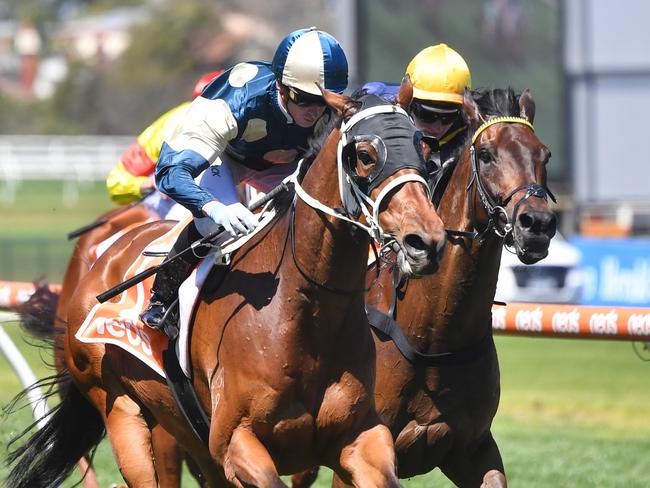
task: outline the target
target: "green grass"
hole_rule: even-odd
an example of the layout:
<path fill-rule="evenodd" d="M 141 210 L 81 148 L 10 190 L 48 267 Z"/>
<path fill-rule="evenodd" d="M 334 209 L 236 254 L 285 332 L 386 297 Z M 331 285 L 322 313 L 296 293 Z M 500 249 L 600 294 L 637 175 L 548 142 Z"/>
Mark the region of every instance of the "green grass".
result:
<path fill-rule="evenodd" d="M 74 195 L 64 189 L 64 183 L 59 181 L 33 181 L 21 183 L 14 202 L 0 202 L 1 223 L 0 242 L 0 280 L 27 281 L 43 276 L 51 282 L 60 282 L 75 242 L 67 240 L 67 233 L 91 222 L 112 207 L 103 182 L 87 182 L 71 189 L 78 192 L 76 201 L 71 200 Z"/>
<path fill-rule="evenodd" d="M 650 364 L 639 360 L 628 342 L 509 337 L 498 337 L 497 342 L 502 374 L 502 401 L 494 423 L 494 433 L 503 455 L 510 486 L 530 488 L 602 486 L 632 488 L 650 486 L 650 424 L 648 410 L 650 403 Z M 30 280 L 45 268 L 40 256 L 24 244 L 17 245 L 12 257 L 7 260 L 6 243 L 20 239 L 39 239 L 54 242 L 49 260 L 48 276 L 55 282 L 62 276 L 71 248 L 65 237 L 66 233 L 93 220 L 111 206 L 102 185 L 96 184 L 81 188 L 78 206 L 68 208 L 62 198 L 62 184 L 49 182 L 23 183 L 14 206 L 2 208 L 2 231 L 0 238 L 0 279 L 12 279 L 2 275 L 8 261 L 17 271 L 17 279 Z M 16 341 L 39 377 L 49 374 L 42 361 L 51 361 L 42 351 L 23 342 L 16 323 L 7 323 L 4 327 Z M 108 443 L 104 440 L 97 454 L 96 465 L 101 485 L 107 486 L 120 480 Z M 0 423 L 0 449 L 5 450 L 9 439 L 30 423 L 30 411 L 23 410 L 2 419 Z M 4 359 L 0 354 L 0 404 L 6 405 L 22 387 Z M 449 487 L 453 486 L 438 472 L 403 481 L 406 487 Z M 318 488 L 329 486 L 332 473 L 323 468 L 317 484 Z M 183 486 L 196 486 L 187 473 Z M 6 477 L 7 469 L 0 465 L 0 481 Z M 63 486 L 71 487 L 78 478 L 76 474 Z"/>
<path fill-rule="evenodd" d="M 650 424 L 646 408 L 650 403 L 649 375 L 650 364 L 639 361 L 628 343 L 508 337 L 498 337 L 497 342 L 502 372 L 502 402 L 494 424 L 494 433 L 503 455 L 510 486 L 531 488 L 600 486 L 630 488 L 650 487 Z M 108 444 L 104 441 L 100 446 L 95 463 L 102 487 L 121 480 Z M 16 323 L 6 323 L 5 328 L 19 345 L 38 376 L 48 372 L 42 361 L 50 359 L 41 350 L 24 343 Z M 30 422 L 30 412 L 23 410 L 0 421 L 0 443 L 4 450 L 9 439 Z M 4 359 L 0 357 L 0 403 L 5 404 L 22 388 Z M 404 481 L 405 486 L 414 488 L 454 486 L 438 471 Z M 329 487 L 332 472 L 322 468 L 316 487 Z M 183 486 L 197 486 L 186 472 Z M 63 485 L 70 488 L 78 478 L 76 474 Z M 8 471 L 3 465 L 0 469 L 0 479 L 4 478 Z"/>

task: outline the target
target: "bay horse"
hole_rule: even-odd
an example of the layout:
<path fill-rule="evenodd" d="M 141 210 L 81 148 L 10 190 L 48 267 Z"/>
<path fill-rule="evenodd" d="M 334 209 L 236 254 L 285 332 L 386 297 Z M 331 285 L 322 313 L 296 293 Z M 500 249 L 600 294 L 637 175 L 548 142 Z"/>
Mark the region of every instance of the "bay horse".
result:
<path fill-rule="evenodd" d="M 407 478 L 426 473 L 437 467 L 458 487 L 506 488 L 505 472 L 499 450 L 491 432 L 491 424 L 498 407 L 500 392 L 499 367 L 492 335 L 491 314 L 503 244 L 510 245 L 523 263 L 530 264 L 544 258 L 556 229 L 556 219 L 547 201 L 546 173 L 550 152 L 533 131 L 535 104 L 527 89 L 518 98 L 510 88 L 464 93 L 464 112 L 470 129 L 467 141 L 455 165 L 446 172 L 441 183 L 444 190 L 438 209 L 439 216 L 450 230 L 445 249 L 445 259 L 437 273 L 417 280 L 395 280 L 392 266 L 382 266 L 379 279 L 366 295 L 367 305 L 388 314 L 412 348 L 409 361 L 383 333 L 374 335 L 377 353 L 375 403 L 382 420 L 390 429 L 395 441 L 399 478 Z M 316 477 L 316 469 L 293 476 L 293 488 L 308 486 Z M 386 318 L 371 313 L 371 323 Z M 335 475 L 333 486 L 342 485 Z"/>
<path fill-rule="evenodd" d="M 106 430 L 123 477 L 131 487 L 156 487 L 155 463 L 151 451 L 151 428 L 157 424 L 173 435 L 199 465 L 208 486 L 285 486 L 278 473 L 294 473 L 318 464 L 330 466 L 344 481 L 361 486 L 398 487 L 392 437 L 374 410 L 374 344 L 364 311 L 364 289 L 370 233 L 381 242 L 388 235 L 399 246 L 403 272 L 420 275 L 437 271 L 445 231 L 426 190 L 424 155 L 415 152 L 419 133 L 403 108 L 412 100 L 411 83 L 403 83 L 396 106 L 371 96 L 362 102 L 325 91 L 325 101 L 338 116 L 314 145 L 315 156 L 300 181 L 294 180 L 297 196 L 279 217 L 233 256 L 230 269 L 220 285 L 202 289 L 191 332 L 192 381 L 199 401 L 211 420 L 208 447 L 194 435 L 162 378 L 119 348 L 78 342 L 73 336 L 94 304 L 96 295 L 120 282 L 131 262 L 155 239 L 171 228 L 171 223 L 156 222 L 131 231 L 110 247 L 81 282 L 68 307 L 68 328 L 65 357 L 71 382 L 47 424 L 9 457 L 15 464 L 7 481 L 13 487 L 48 486 L 63 480 L 79 457 L 99 442 Z"/>

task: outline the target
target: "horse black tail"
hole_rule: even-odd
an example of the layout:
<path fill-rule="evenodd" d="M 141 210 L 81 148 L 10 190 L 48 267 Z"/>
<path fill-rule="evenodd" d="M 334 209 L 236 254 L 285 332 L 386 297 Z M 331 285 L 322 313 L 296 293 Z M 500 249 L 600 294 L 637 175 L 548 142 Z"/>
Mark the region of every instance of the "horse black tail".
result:
<path fill-rule="evenodd" d="M 48 343 L 52 343 L 56 329 L 55 325 L 56 319 L 56 310 L 59 297 L 58 293 L 52 291 L 47 284 L 39 283 L 35 283 L 35 291 L 27 301 L 15 307 L 15 311 L 19 314 L 22 328 L 35 337 Z"/>
<path fill-rule="evenodd" d="M 57 394 L 61 396 L 61 402 L 47 414 L 45 425 L 25 440 L 26 436 L 37 426 L 36 422 L 12 439 L 9 448 L 20 441 L 24 443 L 9 453 L 6 464 L 12 467 L 4 486 L 15 488 L 25 488 L 59 486 L 71 473 L 79 460 L 91 451 L 91 460 L 97 446 L 105 435 L 105 427 L 101 416 L 82 394 L 71 380 L 68 372 L 64 372 L 44 379 L 20 393 L 9 406 L 10 410 L 15 408 L 19 400 L 25 396 L 29 388 L 48 387 L 48 397 Z"/>

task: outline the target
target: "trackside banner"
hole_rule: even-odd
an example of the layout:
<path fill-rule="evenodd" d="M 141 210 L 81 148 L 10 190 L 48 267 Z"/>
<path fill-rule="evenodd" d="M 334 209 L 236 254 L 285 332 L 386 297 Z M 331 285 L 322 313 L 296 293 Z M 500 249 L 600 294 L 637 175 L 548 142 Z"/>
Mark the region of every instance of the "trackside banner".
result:
<path fill-rule="evenodd" d="M 508 303 L 507 306 L 494 305 L 492 309 L 492 326 L 495 333 L 536 336 L 617 340 L 640 341 L 647 342 L 650 338 L 650 309 L 631 307 L 600 307 L 569 305 L 523 303 Z"/>
<path fill-rule="evenodd" d="M 582 266 L 585 278 L 585 286 L 582 304 L 587 305 L 610 306 L 631 306 L 646 307 L 650 306 L 650 239 L 600 239 L 581 237 L 574 237 L 571 241 L 582 253 Z"/>

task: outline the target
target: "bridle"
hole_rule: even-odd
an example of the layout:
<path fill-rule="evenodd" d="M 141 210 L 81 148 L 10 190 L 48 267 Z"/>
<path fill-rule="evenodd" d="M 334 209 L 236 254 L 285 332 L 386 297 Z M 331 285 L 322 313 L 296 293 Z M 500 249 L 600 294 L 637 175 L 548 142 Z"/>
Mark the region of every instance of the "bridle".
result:
<path fill-rule="evenodd" d="M 382 202 L 394 189 L 403 185 L 408 182 L 421 182 L 430 198 L 431 194 L 427 180 L 420 174 L 411 173 L 398 176 L 387 184 L 380 192 L 376 199 L 372 200 L 368 194 L 370 189 L 361 189 L 358 183 L 358 176 L 353 174 L 348 166 L 344 164 L 343 157 L 345 148 L 363 138 L 350 135 L 351 129 L 360 122 L 379 114 L 398 114 L 403 116 L 411 123 L 409 115 L 400 106 L 389 104 L 384 104 L 363 109 L 350 118 L 347 122 L 343 121 L 340 130 L 341 134 L 337 149 L 337 167 L 341 199 L 345 202 L 344 196 L 346 192 L 350 191 L 365 216 L 367 225 L 349 217 L 350 212 L 343 213 L 324 204 L 309 195 L 301 186 L 296 177 L 292 180 L 297 195 L 302 201 L 311 207 L 338 219 L 343 220 L 363 230 L 383 248 L 390 243 L 390 237 L 381 227 L 379 220 L 379 212 Z M 372 184 L 377 185 L 392 175 L 379 175 L 380 167 L 373 175 Z M 422 161 L 422 173 L 426 174 L 425 165 Z M 381 166 L 387 162 L 381 161 Z M 387 146 L 382 140 L 383 147 Z M 300 174 L 300 169 L 295 174 Z M 380 137 L 376 136 L 380 141 Z"/>
<path fill-rule="evenodd" d="M 344 163 L 344 154 L 349 147 L 360 140 L 367 140 L 368 136 L 353 136 L 350 132 L 358 123 L 380 114 L 397 114 L 405 117 L 412 124 L 411 118 L 401 107 L 391 104 L 383 104 L 360 110 L 347 121 L 343 121 L 340 128 L 340 137 L 337 148 L 337 167 L 340 193 L 345 213 L 324 204 L 306 192 L 298 180 L 298 175 L 302 174 L 300 165 L 304 164 L 304 160 L 300 161 L 298 170 L 288 178 L 295 190 L 296 196 L 309 206 L 316 210 L 348 223 L 366 232 L 380 247 L 379 252 L 374 245 L 371 246 L 377 257 L 380 252 L 395 241 L 381 227 L 379 220 L 379 210 L 384 199 L 395 189 L 409 182 L 418 182 L 423 185 L 429 198 L 431 197 L 429 185 L 426 179 L 420 174 L 411 173 L 398 176 L 387 184 L 380 192 L 376 199 L 372 200 L 369 195 L 371 186 L 365 184 L 363 189 L 359 186 L 360 176 L 352 173 L 352 169 Z M 373 285 L 357 290 L 345 290 L 329 286 L 314 280 L 303 270 L 296 259 L 295 244 L 295 199 L 292 205 L 289 232 L 293 260 L 298 270 L 308 282 L 335 294 L 350 294 L 366 292 Z M 349 216 L 351 212 L 346 209 L 345 198 L 346 193 L 351 194 L 366 218 L 367 226 Z M 386 163 L 386 150 L 380 157 L 379 167 L 371 173 L 371 178 L 366 182 L 376 186 L 393 174 L 380 175 L 381 171 Z M 421 161 L 422 170 L 419 172 L 426 174 L 425 162 Z M 385 142 L 378 136 L 373 136 L 381 140 L 381 147 L 386 148 Z M 377 266 L 377 276 L 373 282 L 379 277 L 379 269 Z"/>
<path fill-rule="evenodd" d="M 461 235 L 479 239 L 483 239 L 490 231 L 507 242 L 511 240 L 517 215 L 522 204 L 531 197 L 543 198 L 546 202 L 549 196 L 552 201 L 556 202 L 555 197 L 547 186 L 532 182 L 521 185 L 508 192 L 500 202 L 496 202 L 486 189 L 481 177 L 479 164 L 476 155 L 475 143 L 482 132 L 492 125 L 504 123 L 527 125 L 534 133 L 534 127 L 528 120 L 522 117 L 510 116 L 503 116 L 491 119 L 479 126 L 472 137 L 470 148 L 470 158 L 472 166 L 472 173 L 466 188 L 471 221 L 476 232 L 467 233 L 462 231 L 447 231 L 451 235 Z M 477 223 L 474 208 L 471 202 L 471 187 L 475 185 L 482 205 L 488 216 L 488 221 L 483 230 L 479 230 L 481 226 Z M 516 203 L 510 216 L 505 209 L 515 194 L 525 189 L 524 194 Z"/>

